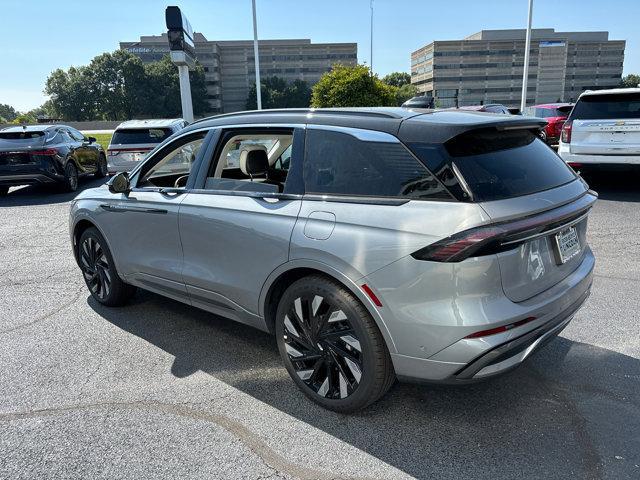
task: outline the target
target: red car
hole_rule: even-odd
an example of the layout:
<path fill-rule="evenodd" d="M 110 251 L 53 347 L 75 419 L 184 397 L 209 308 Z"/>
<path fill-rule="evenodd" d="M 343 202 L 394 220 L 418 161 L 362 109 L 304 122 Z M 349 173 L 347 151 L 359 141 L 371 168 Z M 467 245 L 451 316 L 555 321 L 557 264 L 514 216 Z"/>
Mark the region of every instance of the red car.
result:
<path fill-rule="evenodd" d="M 558 144 L 561 134 L 562 128 L 573 107 L 572 103 L 553 103 L 537 105 L 525 108 L 524 115 L 533 116 L 546 119 L 548 123 L 546 127 L 540 132 L 540 136 L 547 144 L 552 145 Z"/>

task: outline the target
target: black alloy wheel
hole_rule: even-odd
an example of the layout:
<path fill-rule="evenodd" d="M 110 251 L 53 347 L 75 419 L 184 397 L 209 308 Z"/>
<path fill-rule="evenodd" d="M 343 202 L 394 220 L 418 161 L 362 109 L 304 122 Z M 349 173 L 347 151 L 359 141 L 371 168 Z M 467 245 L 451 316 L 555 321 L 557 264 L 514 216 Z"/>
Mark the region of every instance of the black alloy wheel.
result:
<path fill-rule="evenodd" d="M 67 191 L 71 192 L 75 192 L 78 187 L 78 173 L 77 169 L 75 165 L 72 161 L 68 161 L 66 165 L 64 170 L 65 182 L 65 187 Z"/>
<path fill-rule="evenodd" d="M 96 172 L 95 175 L 97 178 L 103 178 L 107 176 L 108 172 L 108 167 L 106 158 L 104 154 L 100 153 L 99 155 Z"/>
<path fill-rule="evenodd" d="M 393 383 L 394 376 L 390 358 L 383 339 L 375 323 L 363 305 L 342 286 L 326 277 L 314 276 L 297 280 L 283 295 L 278 308 L 276 330 L 278 345 L 289 374 L 308 397 L 326 408 L 342 412 L 351 412 L 362 408 L 381 397 Z"/>
<path fill-rule="evenodd" d="M 118 274 L 110 251 L 104 238 L 96 228 L 92 227 L 84 231 L 78 240 L 77 249 L 77 255 L 78 263 L 82 271 L 85 282 L 93 298 L 102 304 L 109 306 L 122 306 L 131 298 L 136 291 L 135 287 L 124 282 Z"/>
<path fill-rule="evenodd" d="M 86 283 L 92 294 L 100 301 L 105 301 L 111 292 L 111 287 L 113 274 L 110 270 L 110 264 L 101 245 L 97 239 L 88 235 L 83 241 L 79 250 L 81 266 Z"/>

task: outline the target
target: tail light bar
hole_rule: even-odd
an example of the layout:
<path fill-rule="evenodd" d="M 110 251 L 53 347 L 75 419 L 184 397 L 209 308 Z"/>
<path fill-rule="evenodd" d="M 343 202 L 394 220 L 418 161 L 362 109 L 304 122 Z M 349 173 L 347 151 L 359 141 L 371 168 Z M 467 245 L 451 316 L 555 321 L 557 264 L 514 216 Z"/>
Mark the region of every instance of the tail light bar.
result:
<path fill-rule="evenodd" d="M 494 223 L 465 230 L 445 238 L 427 246 L 411 254 L 413 258 L 419 260 L 443 262 L 460 262 L 470 257 L 488 255 L 515 248 L 525 242 L 539 236 L 550 233 L 554 230 L 577 223 L 585 218 L 595 198 L 595 192 L 590 192 L 577 201 L 559 208 L 539 214 L 512 221 Z"/>
<path fill-rule="evenodd" d="M 563 143 L 570 143 L 571 141 L 572 127 L 572 120 L 568 120 L 563 124 L 562 129 L 561 139 Z"/>
<path fill-rule="evenodd" d="M 46 148 L 48 149 L 39 150 L 35 150 L 28 152 L 32 155 L 53 156 L 58 155 L 58 150 L 54 148 Z"/>

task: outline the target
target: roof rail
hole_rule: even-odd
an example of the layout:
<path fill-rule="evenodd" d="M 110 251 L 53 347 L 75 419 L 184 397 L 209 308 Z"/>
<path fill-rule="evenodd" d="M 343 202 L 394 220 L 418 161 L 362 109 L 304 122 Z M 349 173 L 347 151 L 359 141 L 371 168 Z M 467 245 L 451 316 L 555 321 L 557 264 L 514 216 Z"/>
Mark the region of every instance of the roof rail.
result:
<path fill-rule="evenodd" d="M 294 113 L 307 114 L 322 114 L 352 116 L 362 116 L 395 119 L 402 118 L 402 116 L 392 112 L 369 110 L 365 107 L 357 108 L 352 108 L 296 108 L 253 110 L 221 114 L 203 118 L 190 124 L 193 125 L 208 120 L 220 118 L 239 117 L 258 114 L 258 115 L 269 114 L 290 114 Z"/>

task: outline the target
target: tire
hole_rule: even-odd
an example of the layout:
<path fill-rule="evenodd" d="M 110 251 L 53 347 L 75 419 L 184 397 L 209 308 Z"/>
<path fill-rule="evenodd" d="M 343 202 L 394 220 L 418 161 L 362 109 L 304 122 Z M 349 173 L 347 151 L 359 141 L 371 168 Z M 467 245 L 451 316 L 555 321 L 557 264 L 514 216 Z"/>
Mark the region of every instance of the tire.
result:
<path fill-rule="evenodd" d="M 384 395 L 394 382 L 395 377 L 390 356 L 383 338 L 377 326 L 367 310 L 348 290 L 338 283 L 322 275 L 313 275 L 294 282 L 281 297 L 277 310 L 275 329 L 279 351 L 286 368 L 294 382 L 310 399 L 327 409 L 342 413 L 356 412 L 374 402 Z"/>
<path fill-rule="evenodd" d="M 9 188 L 8 186 L 0 186 L 0 197 L 6 196 L 8 194 Z"/>
<path fill-rule="evenodd" d="M 75 192 L 78 187 L 78 173 L 77 169 L 75 165 L 72 161 L 68 161 L 64 169 L 64 187 L 65 191 L 70 192 Z"/>
<path fill-rule="evenodd" d="M 547 139 L 547 135 L 545 130 L 543 128 L 540 132 L 539 137 L 540 135 L 541 140 L 545 142 L 546 143 L 548 143 Z"/>
<path fill-rule="evenodd" d="M 108 169 L 106 157 L 101 153 L 99 157 L 97 165 L 97 169 L 94 175 L 97 178 L 102 178 L 106 177 L 108 173 Z"/>
<path fill-rule="evenodd" d="M 124 305 L 136 292 L 137 288 L 122 281 L 118 274 L 110 251 L 104 238 L 96 228 L 92 227 L 85 230 L 80 237 L 78 244 L 78 262 L 82 271 L 85 282 L 93 298 L 103 305 L 115 307 Z"/>

